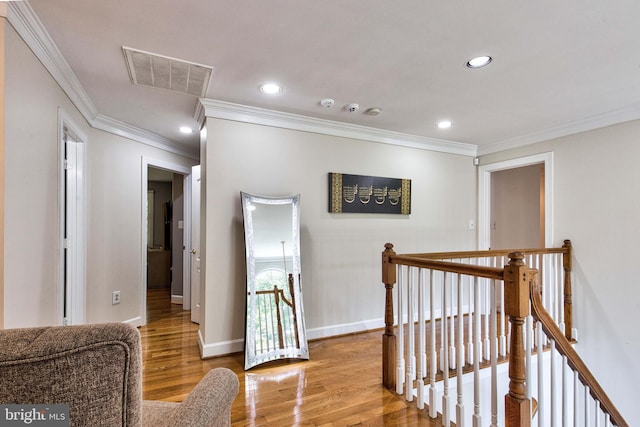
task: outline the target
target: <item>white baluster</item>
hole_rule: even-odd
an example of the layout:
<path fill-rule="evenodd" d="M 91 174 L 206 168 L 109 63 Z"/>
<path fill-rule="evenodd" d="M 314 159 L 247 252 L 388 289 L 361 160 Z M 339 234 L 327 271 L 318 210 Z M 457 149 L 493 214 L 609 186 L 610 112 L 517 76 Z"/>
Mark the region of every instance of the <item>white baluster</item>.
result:
<path fill-rule="evenodd" d="M 573 400 L 574 404 L 573 407 L 574 411 L 573 412 L 573 423 L 574 427 L 578 427 L 578 413 L 579 409 L 578 404 L 578 373 L 572 370 L 573 374 L 574 381 Z"/>
<path fill-rule="evenodd" d="M 454 308 L 454 295 L 457 289 L 453 282 L 453 274 L 451 277 L 449 291 L 450 291 L 449 298 L 449 312 L 450 320 L 448 321 L 449 329 L 449 369 L 456 369 L 456 335 L 455 322 L 456 314 Z"/>
<path fill-rule="evenodd" d="M 404 269 L 402 266 L 398 266 L 397 304 L 398 308 L 397 310 L 398 314 L 398 329 L 397 352 L 396 383 L 396 393 L 402 396 L 404 388 L 404 369 L 405 365 L 404 352 L 404 328 L 403 324 L 404 322 L 403 293 L 403 275 Z"/>
<path fill-rule="evenodd" d="M 490 290 L 491 284 L 490 280 L 486 279 L 482 279 L 484 286 L 482 287 L 483 293 L 483 299 L 484 328 L 483 351 L 485 360 L 490 360 L 491 355 L 490 352 L 490 338 L 491 334 L 489 328 L 489 316 L 491 304 L 490 297 Z"/>
<path fill-rule="evenodd" d="M 460 274 L 456 274 L 458 291 L 457 300 L 458 323 L 457 324 L 458 328 L 457 347 L 457 394 L 456 417 L 456 426 L 464 427 L 464 413 L 463 390 L 464 343 L 463 334 L 464 329 L 463 318 L 463 282 Z"/>
<path fill-rule="evenodd" d="M 550 350 L 550 406 L 551 426 L 553 427 L 557 425 L 557 407 L 556 398 L 557 392 L 556 365 L 555 360 L 556 356 L 555 347 L 555 341 L 551 339 L 550 342 L 551 349 Z"/>
<path fill-rule="evenodd" d="M 499 337 L 499 353 L 502 357 L 506 356 L 507 350 L 507 339 L 505 331 L 505 301 L 504 282 L 497 283 L 496 295 L 498 303 L 500 308 L 499 317 L 498 327 Z M 505 262 L 503 257 L 501 257 L 499 266 L 504 268 Z"/>
<path fill-rule="evenodd" d="M 436 335 L 437 331 L 436 326 L 435 300 L 436 302 L 435 294 L 436 284 L 434 272 L 432 269 L 430 272 L 430 346 L 429 350 L 430 358 L 430 377 L 429 400 L 429 416 L 434 419 L 437 415 L 436 406 L 436 396 L 437 398 L 436 387 L 437 361 Z"/>
<path fill-rule="evenodd" d="M 490 292 L 491 296 L 491 313 L 490 317 L 491 331 L 490 348 L 491 370 L 491 427 L 497 427 L 498 423 L 498 413 L 497 390 L 497 310 L 496 287 L 496 280 L 491 280 Z"/>
<path fill-rule="evenodd" d="M 442 359 L 443 367 L 443 385 L 442 408 L 442 425 L 445 427 L 450 427 L 449 393 L 449 356 L 448 352 L 449 348 L 448 335 L 448 315 L 447 310 L 449 282 L 446 281 L 448 276 L 445 272 L 443 282 L 443 293 L 442 297 L 443 301 L 442 324 L 441 328 L 442 332 L 442 347 L 443 355 Z"/>
<path fill-rule="evenodd" d="M 590 427 L 590 422 L 591 418 L 589 413 L 590 403 L 590 389 L 589 387 L 585 385 L 584 388 L 584 427 Z"/>
<path fill-rule="evenodd" d="M 481 427 L 482 423 L 480 412 L 480 367 L 479 367 L 481 355 L 481 313 L 478 308 L 480 305 L 480 293 L 479 289 L 480 283 L 479 278 L 475 277 L 473 281 L 474 296 L 474 300 L 473 329 L 474 351 L 473 366 L 474 364 L 474 404 L 473 427 Z"/>
<path fill-rule="evenodd" d="M 417 405 L 418 409 L 424 409 L 425 398 L 424 391 L 424 379 L 427 375 L 426 366 L 426 325 L 424 301 L 424 292 L 426 284 L 426 270 L 421 268 L 418 274 L 418 306 L 419 338 L 419 359 L 417 376 L 418 392 L 417 390 L 418 398 Z"/>
<path fill-rule="evenodd" d="M 557 322 L 559 327 L 563 333 L 566 333 L 565 329 L 564 308 L 564 290 L 563 281 L 564 277 L 562 265 L 562 258 L 560 254 L 556 254 L 556 278 L 558 297 L 558 315 Z"/>
<path fill-rule="evenodd" d="M 567 376 L 567 358 L 563 355 L 561 359 L 560 369 L 562 370 L 562 405 L 561 409 L 562 419 L 562 426 L 569 426 L 569 401 L 569 394 L 567 390 L 568 383 Z"/>
<path fill-rule="evenodd" d="M 600 427 L 600 413 L 599 411 L 600 403 L 598 399 L 594 400 L 595 406 L 594 410 L 595 416 L 595 427 Z"/>
<path fill-rule="evenodd" d="M 534 382 L 529 380 L 533 378 L 532 367 L 532 360 L 533 336 L 533 317 L 530 315 L 526 317 L 525 330 L 525 358 L 526 380 L 526 394 L 527 398 L 531 399 L 533 395 L 532 386 L 533 388 L 532 382 Z"/>
<path fill-rule="evenodd" d="M 468 320 L 467 324 L 468 328 L 467 333 L 467 342 L 466 346 L 467 362 L 468 364 L 472 364 L 474 359 L 473 334 L 472 326 L 473 324 L 472 320 L 473 314 L 476 309 L 475 300 L 473 296 L 474 294 L 474 284 L 471 276 L 465 276 L 468 284 Z M 470 262 L 471 265 L 471 259 Z"/>
<path fill-rule="evenodd" d="M 407 318 L 408 322 L 407 327 L 407 367 L 405 372 L 406 378 L 405 383 L 405 397 L 408 402 L 413 402 L 413 384 L 415 369 L 415 364 L 416 360 L 415 355 L 415 333 L 414 310 L 414 284 L 413 275 L 414 268 L 409 267 L 407 273 Z"/>
<path fill-rule="evenodd" d="M 538 419 L 538 427 L 547 427 L 545 416 L 546 406 L 545 403 L 544 405 L 546 394 L 544 387 L 544 370 L 543 347 L 543 334 L 541 322 L 537 322 L 536 325 L 537 347 L 536 348 L 537 352 L 538 386 L 538 399 L 539 403 L 537 415 Z"/>
<path fill-rule="evenodd" d="M 562 356 L 561 360 L 562 366 L 561 372 L 562 378 L 562 423 L 563 427 L 568 427 L 570 422 L 569 421 L 569 410 L 570 412 L 569 403 L 569 385 L 567 379 L 567 361 L 566 356 Z"/>

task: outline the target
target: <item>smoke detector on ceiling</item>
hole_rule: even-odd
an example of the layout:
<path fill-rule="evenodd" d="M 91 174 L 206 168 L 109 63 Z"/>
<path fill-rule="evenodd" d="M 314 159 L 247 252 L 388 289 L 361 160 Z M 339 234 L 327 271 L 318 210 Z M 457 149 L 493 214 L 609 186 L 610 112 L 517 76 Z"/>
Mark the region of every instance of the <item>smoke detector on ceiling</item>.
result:
<path fill-rule="evenodd" d="M 322 99 L 319 104 L 323 107 L 328 108 L 334 107 L 333 106 L 335 102 L 333 99 L 327 98 L 326 99 Z"/>
<path fill-rule="evenodd" d="M 122 48 L 132 84 L 142 85 L 164 89 L 184 94 L 201 97 L 205 96 L 211 78 L 213 67 L 212 67 L 135 49 L 123 46 Z"/>
<path fill-rule="evenodd" d="M 353 103 L 349 104 L 345 107 L 347 111 L 353 113 L 357 111 L 358 111 L 359 107 L 360 106 L 356 103 Z"/>

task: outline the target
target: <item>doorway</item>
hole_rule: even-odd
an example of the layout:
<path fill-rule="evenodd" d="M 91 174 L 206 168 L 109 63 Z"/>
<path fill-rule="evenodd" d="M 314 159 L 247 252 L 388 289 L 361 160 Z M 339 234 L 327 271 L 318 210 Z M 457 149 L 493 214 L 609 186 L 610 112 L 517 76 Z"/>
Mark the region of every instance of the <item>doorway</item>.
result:
<path fill-rule="evenodd" d="M 547 247 L 553 244 L 552 200 L 553 156 L 551 152 L 485 165 L 479 167 L 479 194 L 478 249 L 483 250 L 488 249 L 538 247 Z"/>
<path fill-rule="evenodd" d="M 184 295 L 190 295 L 190 278 L 188 264 L 187 248 L 190 234 L 190 221 L 185 220 L 190 204 L 188 180 L 192 169 L 179 165 L 143 158 L 142 194 L 146 195 L 142 200 L 142 273 L 141 281 L 142 313 L 141 312 L 142 324 L 148 324 L 149 303 L 152 303 L 154 316 L 170 316 L 174 311 L 190 310 L 189 298 L 185 300 Z"/>
<path fill-rule="evenodd" d="M 491 176 L 491 190 L 490 249 L 530 248 L 544 247 L 544 230 L 545 226 L 544 217 L 544 162 L 526 166 L 493 172 Z"/>
<path fill-rule="evenodd" d="M 59 109 L 59 172 L 60 240 L 59 283 L 60 307 L 59 311 L 63 325 L 76 325 L 85 323 L 86 309 L 86 162 L 86 143 L 87 139 L 80 129 L 66 113 Z"/>

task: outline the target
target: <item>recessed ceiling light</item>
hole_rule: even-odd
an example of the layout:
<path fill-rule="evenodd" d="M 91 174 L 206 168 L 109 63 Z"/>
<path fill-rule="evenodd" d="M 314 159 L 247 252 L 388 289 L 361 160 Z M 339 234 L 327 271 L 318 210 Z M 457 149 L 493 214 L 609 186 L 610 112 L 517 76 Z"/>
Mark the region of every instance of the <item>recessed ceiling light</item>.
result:
<path fill-rule="evenodd" d="M 184 134 L 189 134 L 193 133 L 193 129 L 191 127 L 185 126 L 181 126 L 179 129 L 180 132 Z"/>
<path fill-rule="evenodd" d="M 442 129 L 446 129 L 451 127 L 452 124 L 451 121 L 447 120 L 443 120 L 439 122 L 438 123 L 438 128 Z"/>
<path fill-rule="evenodd" d="M 483 67 L 489 64 L 492 60 L 493 59 L 489 56 L 479 56 L 469 60 L 466 64 L 467 67 L 472 69 L 479 68 Z"/>
<path fill-rule="evenodd" d="M 271 95 L 279 94 L 283 92 L 283 87 L 275 83 L 266 83 L 260 86 L 260 90 L 261 92 L 266 94 Z"/>

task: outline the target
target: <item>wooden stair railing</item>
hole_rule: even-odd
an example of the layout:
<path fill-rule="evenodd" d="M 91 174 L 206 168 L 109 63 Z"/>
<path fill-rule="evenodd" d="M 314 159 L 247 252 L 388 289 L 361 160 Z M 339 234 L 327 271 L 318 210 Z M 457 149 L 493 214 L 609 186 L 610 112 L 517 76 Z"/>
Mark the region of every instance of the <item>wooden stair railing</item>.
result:
<path fill-rule="evenodd" d="M 537 275 L 534 270 L 532 274 L 528 276 L 532 316 L 536 321 L 540 322 L 542 329 L 547 336 L 555 341 L 555 345 L 556 349 L 559 353 L 567 358 L 567 363 L 572 370 L 578 374 L 578 378 L 584 386 L 588 387 L 590 395 L 598 402 L 603 412 L 609 415 L 611 423 L 619 427 L 628 427 L 628 425 L 606 393 L 573 347 L 571 342 L 566 338 L 542 305 L 540 286 L 537 279 Z"/>
<path fill-rule="evenodd" d="M 446 274 L 475 277 L 475 287 L 479 278 L 504 282 L 504 300 L 501 309 L 506 314 L 510 328 L 508 360 L 509 387 L 504 399 L 505 426 L 510 427 L 530 427 L 539 404 L 527 389 L 527 372 L 524 367 L 530 363 L 531 345 L 531 318 L 540 323 L 539 328 L 566 359 L 569 367 L 578 373 L 579 380 L 586 386 L 608 420 L 619 427 L 627 427 L 626 423 L 608 397 L 572 347 L 573 334 L 571 276 L 572 247 L 570 241 L 566 240 L 562 248 L 536 249 L 526 249 L 508 253 L 509 262 L 503 268 L 470 264 L 445 260 L 492 256 L 505 256 L 505 251 L 489 251 L 399 255 L 394 252 L 392 243 L 386 244 L 382 257 L 382 280 L 385 286 L 385 329 L 382 340 L 383 348 L 382 378 L 384 386 L 401 394 L 403 378 L 397 379 L 404 368 L 404 360 L 396 364 L 397 356 L 404 358 L 402 324 L 399 324 L 401 354 L 397 353 L 397 340 L 394 328 L 394 312 L 393 289 L 398 277 L 399 266 L 406 266 L 406 277 L 410 276 L 409 267 L 444 272 L 442 292 L 446 301 Z M 538 280 L 542 272 L 524 264 L 526 257 L 540 252 L 562 254 L 563 286 L 561 290 L 563 298 L 561 328 L 543 306 L 541 295 L 541 286 Z M 412 308 L 408 310 L 407 337 L 413 333 Z M 544 345 L 541 333 L 536 345 L 539 364 Z M 411 401 L 413 383 L 407 374 L 407 400 Z M 492 313 L 494 325 L 491 332 L 495 334 L 495 304 Z M 441 321 L 447 321 L 449 315 L 445 310 Z M 435 410 L 429 407 L 429 415 L 435 418 Z M 416 362 L 409 360 L 410 372 Z M 422 381 L 418 377 L 418 389 L 422 388 Z M 413 307 L 410 300 L 405 302 L 408 307 Z M 458 369 L 456 376 L 461 377 L 462 370 Z M 474 425 L 479 421 L 474 413 Z M 492 426 L 497 422 L 492 414 Z M 479 358 L 476 351 L 474 366 Z M 449 422 L 449 414 L 442 417 Z M 457 316 L 462 317 L 458 307 Z M 444 373 L 448 370 L 446 360 Z M 495 410 L 495 400 L 491 405 Z M 451 319 L 455 315 L 450 311 Z M 492 371 L 495 365 L 492 359 Z M 446 391 L 447 385 L 446 379 L 444 385 Z M 462 383 L 458 381 L 458 390 Z"/>

